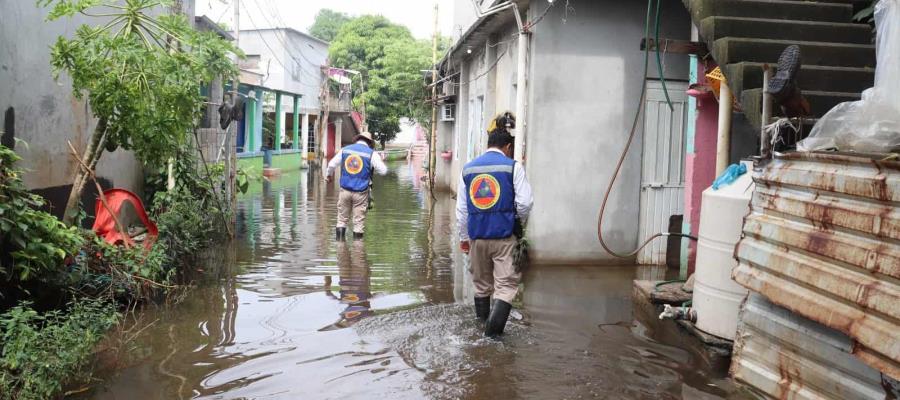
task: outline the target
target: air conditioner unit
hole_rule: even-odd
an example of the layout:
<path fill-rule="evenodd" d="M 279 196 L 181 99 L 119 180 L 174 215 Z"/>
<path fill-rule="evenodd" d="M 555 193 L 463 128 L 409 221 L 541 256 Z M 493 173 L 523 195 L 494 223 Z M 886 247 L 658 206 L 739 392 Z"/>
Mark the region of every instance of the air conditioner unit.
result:
<path fill-rule="evenodd" d="M 456 104 L 442 104 L 441 107 L 441 116 L 440 121 L 454 121 L 456 112 Z"/>
<path fill-rule="evenodd" d="M 443 82 L 441 90 L 442 96 L 446 97 L 455 96 L 457 95 L 457 89 L 458 83 L 453 80 L 450 80 Z"/>

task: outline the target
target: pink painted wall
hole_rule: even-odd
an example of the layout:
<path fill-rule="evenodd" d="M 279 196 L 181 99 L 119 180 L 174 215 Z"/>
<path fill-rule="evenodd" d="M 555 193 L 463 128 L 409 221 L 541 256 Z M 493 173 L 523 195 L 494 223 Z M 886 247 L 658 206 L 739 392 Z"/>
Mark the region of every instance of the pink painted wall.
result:
<path fill-rule="evenodd" d="M 715 177 L 715 166 L 717 141 L 718 117 L 718 101 L 712 96 L 697 98 L 697 116 L 694 139 L 694 152 L 686 155 L 685 218 L 690 219 L 691 233 L 695 238 L 698 234 L 702 197 L 702 192 L 711 185 Z M 688 272 L 693 274 L 696 258 L 696 241 L 690 241 L 688 256 Z M 698 83 L 706 85 L 706 71 L 703 65 L 699 64 Z M 711 64 L 709 70 L 714 69 L 717 65 Z"/>

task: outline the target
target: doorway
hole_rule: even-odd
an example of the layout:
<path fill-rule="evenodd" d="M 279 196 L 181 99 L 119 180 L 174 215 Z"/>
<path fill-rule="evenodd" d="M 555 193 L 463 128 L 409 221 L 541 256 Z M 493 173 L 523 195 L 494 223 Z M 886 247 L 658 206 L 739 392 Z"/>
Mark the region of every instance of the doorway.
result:
<path fill-rule="evenodd" d="M 672 110 L 668 106 L 662 84 L 658 81 L 648 81 L 645 103 L 643 138 L 640 209 L 639 242 L 659 232 L 669 232 L 670 216 L 683 214 L 684 207 L 685 165 L 685 136 L 687 109 L 687 83 L 666 81 L 668 93 L 672 103 Z M 666 262 L 667 240 L 657 239 L 640 251 L 637 258 L 638 263 L 644 265 L 660 265 Z"/>

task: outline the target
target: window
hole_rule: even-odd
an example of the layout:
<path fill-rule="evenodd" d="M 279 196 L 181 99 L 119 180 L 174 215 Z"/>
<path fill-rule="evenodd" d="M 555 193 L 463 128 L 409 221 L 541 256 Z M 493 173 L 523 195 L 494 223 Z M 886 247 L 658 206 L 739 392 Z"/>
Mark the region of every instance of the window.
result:
<path fill-rule="evenodd" d="M 456 114 L 456 104 L 442 104 L 441 109 L 440 120 L 445 122 L 454 121 Z"/>
<path fill-rule="evenodd" d="M 293 67 L 291 73 L 292 79 L 295 81 L 299 81 L 301 80 L 302 72 L 302 66 L 301 64 L 298 60 L 294 60 Z"/>

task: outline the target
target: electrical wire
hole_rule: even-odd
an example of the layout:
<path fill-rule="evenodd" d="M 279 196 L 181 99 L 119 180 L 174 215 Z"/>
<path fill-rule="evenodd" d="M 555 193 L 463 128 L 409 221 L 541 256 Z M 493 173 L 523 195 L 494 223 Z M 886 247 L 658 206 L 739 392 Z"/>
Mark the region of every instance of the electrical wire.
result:
<path fill-rule="evenodd" d="M 660 26 L 661 16 L 660 16 L 662 0 L 657 0 L 655 31 L 655 36 L 656 58 L 659 77 L 667 104 L 671 113 L 674 109 L 674 108 L 668 92 L 665 76 L 665 70 L 662 63 L 662 59 L 660 51 L 659 39 L 660 31 Z M 645 40 L 645 47 L 649 47 L 649 43 Z"/>
<path fill-rule="evenodd" d="M 279 35 L 280 28 L 270 20 L 266 15 L 258 1 L 254 0 L 257 9 L 265 20 L 272 28 L 275 37 L 282 45 L 285 49 L 292 48 L 297 51 L 306 62 L 315 67 L 318 65 L 306 58 L 302 51 L 293 46 L 289 46 L 286 40 Z M 301 70 L 312 76 L 316 75 L 315 71 L 311 72 L 303 67 L 303 63 L 295 56 L 289 53 L 288 56 L 291 57 Z M 296 81 L 307 87 L 318 88 L 319 84 L 315 83 L 313 84 L 303 81 L 301 78 Z"/>
<path fill-rule="evenodd" d="M 254 30 L 258 35 L 265 46 L 265 47 L 269 49 L 272 54 L 272 56 L 279 65 L 286 70 L 288 69 L 283 62 L 277 56 L 275 51 L 269 44 L 262 34 L 259 29 L 256 29 L 257 25 L 250 14 L 249 10 L 245 5 L 245 3 L 241 3 L 241 7 L 246 11 L 248 18 L 255 29 Z"/>
<path fill-rule="evenodd" d="M 645 46 L 642 87 L 630 133 L 627 140 L 624 148 L 619 158 L 610 182 L 606 190 L 600 210 L 597 225 L 597 235 L 600 243 L 604 250 L 611 255 L 620 258 L 630 258 L 634 256 L 655 239 L 666 236 L 672 236 L 692 239 L 696 241 L 698 239 L 688 234 L 670 232 L 656 233 L 647 239 L 632 251 L 625 253 L 620 253 L 613 250 L 607 245 L 604 239 L 602 230 L 605 211 L 610 195 L 633 140 L 636 133 L 638 124 L 643 111 L 648 77 L 649 63 L 649 46 Z M 650 20 L 653 0 L 648 0 L 645 30 L 645 39 L 649 39 L 650 33 Z M 660 15 L 657 13 L 656 18 L 659 19 Z M 663 0 L 656 0 L 660 2 Z"/>
<path fill-rule="evenodd" d="M 453 86 L 461 86 L 470 84 L 480 79 L 485 76 L 498 66 L 499 61 L 503 58 L 510 48 L 510 44 L 507 44 L 503 51 L 499 54 L 493 62 L 487 69 L 476 76 L 470 80 L 458 83 L 452 83 Z"/>

